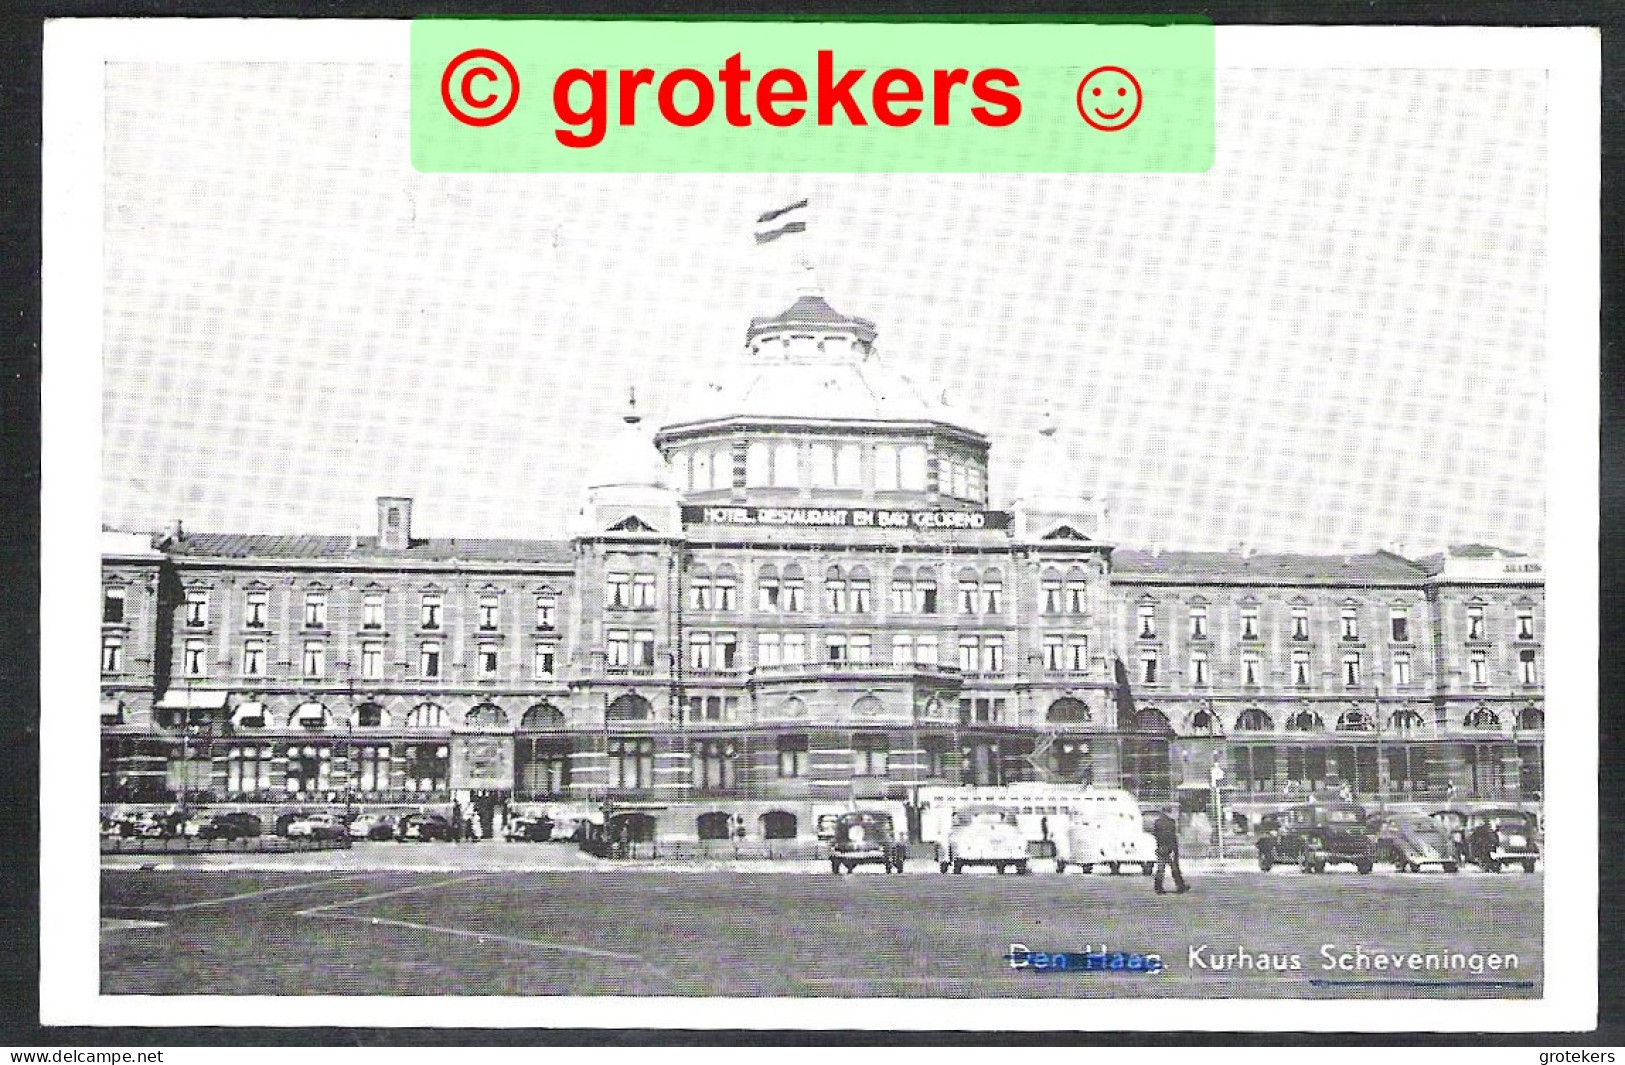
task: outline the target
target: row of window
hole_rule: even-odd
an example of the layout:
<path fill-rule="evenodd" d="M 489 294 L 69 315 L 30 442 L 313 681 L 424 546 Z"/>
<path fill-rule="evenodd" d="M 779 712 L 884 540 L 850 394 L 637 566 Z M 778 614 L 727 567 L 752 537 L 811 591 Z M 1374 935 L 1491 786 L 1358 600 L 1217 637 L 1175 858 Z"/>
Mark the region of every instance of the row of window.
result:
<path fill-rule="evenodd" d="M 302 604 L 302 625 L 309 629 L 326 629 L 328 625 L 329 592 L 314 589 L 304 592 Z M 201 628 L 209 625 L 211 592 L 207 589 L 195 588 L 186 590 L 183 616 L 186 627 Z M 250 589 L 244 593 L 244 628 L 254 629 L 269 627 L 269 591 Z M 445 599 L 441 593 L 425 593 L 420 596 L 418 607 L 419 628 L 426 630 L 439 630 L 444 626 Z M 387 594 L 382 592 L 363 593 L 361 629 L 382 631 L 386 625 Z M 476 606 L 477 630 L 487 632 L 499 631 L 501 615 L 501 595 L 485 594 L 479 597 Z M 552 594 L 541 594 L 534 597 L 534 622 L 537 629 L 556 628 L 558 596 Z M 124 616 L 124 588 L 109 588 L 104 591 L 104 623 L 122 623 Z"/>
<path fill-rule="evenodd" d="M 1265 670 L 1262 651 L 1243 651 L 1241 658 L 1240 683 L 1247 686 L 1264 684 Z M 1466 682 L 1474 686 L 1485 686 L 1490 683 L 1488 653 L 1484 651 L 1472 651 L 1467 662 Z M 1305 687 L 1313 684 L 1310 651 L 1292 651 L 1290 681 L 1293 686 Z M 1391 684 L 1401 688 L 1413 684 L 1412 658 L 1408 652 L 1395 652 L 1392 656 Z M 1340 679 L 1345 686 L 1359 686 L 1362 682 L 1362 654 L 1353 651 L 1342 653 Z M 1206 686 L 1212 683 L 1209 657 L 1206 652 L 1196 651 L 1191 654 L 1189 679 L 1194 686 Z M 1537 652 L 1527 648 L 1519 650 L 1519 683 L 1526 685 L 1539 684 Z M 1155 684 L 1160 682 L 1159 657 L 1158 652 L 1147 650 L 1140 653 L 1140 683 Z"/>
<path fill-rule="evenodd" d="M 1244 711 L 1237 717 L 1234 728 L 1236 732 L 1270 732 L 1276 729 L 1275 720 L 1262 709 L 1252 708 Z M 1414 710 L 1398 710 L 1389 715 L 1384 726 L 1387 731 L 1405 733 L 1427 728 L 1427 721 Z M 1305 709 L 1293 713 L 1284 720 L 1285 731 L 1316 732 L 1326 730 L 1325 720 L 1319 713 Z M 1376 731 L 1375 719 L 1364 710 L 1352 709 L 1340 714 L 1335 723 L 1336 731 Z M 1501 716 L 1486 707 L 1476 707 L 1462 719 L 1465 728 L 1482 730 L 1494 730 L 1502 728 Z M 1513 720 L 1519 729 L 1535 730 L 1544 729 L 1544 714 L 1539 708 L 1529 707 L 1518 711 Z M 1217 731 L 1218 720 L 1210 711 L 1202 710 L 1191 716 L 1191 728 L 1198 733 Z"/>
<path fill-rule="evenodd" d="M 844 574 L 839 568 L 832 568 L 823 583 L 823 610 L 828 613 L 871 613 L 874 606 L 874 582 L 866 576 Z M 766 613 L 798 613 L 807 610 L 806 583 L 800 576 L 780 576 L 775 572 L 760 575 L 757 582 L 756 610 Z M 738 581 L 732 575 L 700 575 L 689 580 L 687 605 L 690 610 L 706 612 L 732 612 L 739 609 Z M 937 615 L 940 611 L 939 587 L 933 578 L 907 578 L 891 580 L 889 602 L 893 614 Z M 652 609 L 656 607 L 655 577 L 613 572 L 606 577 L 606 605 L 612 609 Z M 965 614 L 996 614 L 1002 612 L 1002 581 L 960 580 L 958 610 Z M 1043 608 L 1045 613 L 1085 614 L 1087 598 L 1085 582 L 1044 583 Z"/>
<path fill-rule="evenodd" d="M 208 642 L 201 639 L 187 639 L 182 647 L 182 673 L 189 678 L 209 676 Z M 299 674 L 306 678 L 322 678 L 328 674 L 327 644 L 313 640 L 302 643 Z M 249 639 L 243 643 L 240 674 L 244 677 L 265 677 L 268 669 L 268 646 L 265 640 Z M 366 640 L 360 647 L 360 678 L 365 679 L 385 679 L 385 644 Z M 443 676 L 443 647 L 439 641 L 424 641 L 419 646 L 418 676 L 429 679 Z M 551 678 L 556 675 L 557 651 L 552 644 L 538 644 L 533 648 L 532 671 L 536 678 Z M 476 651 L 476 672 L 480 677 L 500 676 L 500 650 L 497 644 L 481 644 Z M 123 670 L 123 641 L 104 638 L 102 657 L 102 672 L 115 673 Z"/>
<path fill-rule="evenodd" d="M 1260 606 L 1243 604 L 1239 609 L 1240 639 L 1261 640 Z M 1407 643 L 1412 640 L 1409 613 L 1405 608 L 1395 607 L 1390 610 L 1389 636 L 1393 643 Z M 1209 634 L 1209 608 L 1205 605 L 1192 605 L 1188 609 L 1189 638 L 1198 641 L 1207 639 Z M 1138 634 L 1141 639 L 1154 639 L 1158 637 L 1157 608 L 1154 604 L 1140 604 L 1137 608 Z M 1308 606 L 1293 606 L 1291 610 L 1288 634 L 1293 641 L 1307 641 L 1310 637 Z M 1353 606 L 1343 606 L 1339 613 L 1339 634 L 1342 640 L 1360 640 L 1359 609 Z M 1485 607 L 1475 604 L 1467 608 L 1467 641 L 1486 640 Z M 1535 638 L 1534 609 L 1519 607 L 1515 619 L 1515 639 L 1528 642 Z"/>
<path fill-rule="evenodd" d="M 746 446 L 743 486 L 786 488 L 863 488 L 863 447 L 855 443 L 840 444 L 754 441 Z M 928 457 L 925 445 L 876 444 L 869 448 L 873 488 L 877 491 L 926 491 L 928 487 Z M 726 446 L 677 454 L 678 482 L 691 491 L 727 490 L 736 487 L 733 446 Z M 986 498 L 985 474 L 975 461 L 938 458 L 938 493 L 971 502 L 983 502 Z"/>
<path fill-rule="evenodd" d="M 271 745 L 235 746 L 226 751 L 226 790 L 235 794 L 270 790 L 273 786 L 273 768 L 280 765 L 283 771 L 283 788 L 292 793 L 315 794 L 343 789 L 365 793 L 395 790 L 422 792 L 446 790 L 449 782 L 449 748 L 443 744 L 410 744 L 395 753 L 388 745 L 361 744 L 345 749 L 346 757 L 335 758 L 334 747 L 327 745 L 290 746 L 283 750 Z M 198 771 L 182 769 L 178 775 L 172 768 L 171 776 L 195 777 Z M 207 767 L 204 781 L 190 781 L 195 786 L 207 786 Z"/>

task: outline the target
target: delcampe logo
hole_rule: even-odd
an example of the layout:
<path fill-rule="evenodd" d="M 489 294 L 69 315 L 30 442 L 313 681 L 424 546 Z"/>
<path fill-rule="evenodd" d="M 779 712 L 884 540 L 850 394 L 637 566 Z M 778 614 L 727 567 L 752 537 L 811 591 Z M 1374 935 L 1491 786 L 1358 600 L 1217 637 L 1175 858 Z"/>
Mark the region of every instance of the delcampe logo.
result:
<path fill-rule="evenodd" d="M 1203 172 L 1214 158 L 1213 26 L 1207 19 L 1162 17 L 1086 22 L 773 22 L 418 19 L 412 27 L 411 136 L 413 165 L 432 172 Z"/>

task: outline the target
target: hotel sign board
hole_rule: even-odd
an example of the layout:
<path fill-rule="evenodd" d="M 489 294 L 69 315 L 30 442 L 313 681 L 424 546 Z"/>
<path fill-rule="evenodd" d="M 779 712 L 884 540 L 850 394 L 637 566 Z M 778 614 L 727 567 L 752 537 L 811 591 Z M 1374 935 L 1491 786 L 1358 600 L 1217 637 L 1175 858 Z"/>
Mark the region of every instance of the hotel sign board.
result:
<path fill-rule="evenodd" d="M 684 526 L 697 525 L 752 527 L 787 527 L 911 529 L 926 531 L 945 530 L 1003 530 L 1010 526 L 1010 513 L 1005 511 L 972 511 L 928 509 L 827 508 L 684 505 L 681 510 Z"/>

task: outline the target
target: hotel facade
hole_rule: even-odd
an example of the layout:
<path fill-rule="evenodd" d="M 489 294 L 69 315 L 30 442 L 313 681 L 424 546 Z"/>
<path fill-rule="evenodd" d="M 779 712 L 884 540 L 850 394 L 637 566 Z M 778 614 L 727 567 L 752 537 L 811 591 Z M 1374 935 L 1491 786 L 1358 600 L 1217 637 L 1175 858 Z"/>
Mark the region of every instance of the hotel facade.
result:
<path fill-rule="evenodd" d="M 1538 559 L 1475 544 L 1416 560 L 1385 551 L 1334 556 L 1131 549 L 1109 542 L 1102 506 L 1072 475 L 1061 428 L 1044 423 L 1024 442 L 1027 475 L 995 510 L 987 439 L 962 412 L 931 399 L 878 357 L 875 325 L 806 294 L 780 315 L 752 320 L 727 383 L 702 390 L 658 428 L 628 412 L 589 473 L 577 525 L 558 540 L 423 539 L 412 535 L 412 499 L 379 498 L 375 536 L 103 533 L 101 791 L 106 806 L 197 804 L 277 810 L 331 806 L 409 808 L 461 806 L 492 827 L 504 814 L 532 804 L 600 809 L 641 838 L 812 838 L 819 814 L 861 800 L 908 800 L 919 785 L 1051 782 L 1128 788 L 1144 800 L 1206 806 L 1218 764 L 1227 809 L 1256 812 L 1328 789 L 1415 808 L 1538 802 L 1543 790 L 1544 577 Z"/>

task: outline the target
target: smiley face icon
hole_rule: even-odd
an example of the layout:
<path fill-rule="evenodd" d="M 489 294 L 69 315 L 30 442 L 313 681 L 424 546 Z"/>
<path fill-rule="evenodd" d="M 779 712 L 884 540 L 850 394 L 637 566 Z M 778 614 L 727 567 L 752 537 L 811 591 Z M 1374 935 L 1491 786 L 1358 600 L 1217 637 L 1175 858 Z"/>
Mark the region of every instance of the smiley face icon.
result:
<path fill-rule="evenodd" d="M 1109 65 L 1095 68 L 1082 79 L 1077 90 L 1077 107 L 1084 121 L 1095 129 L 1107 132 L 1122 130 L 1134 122 L 1140 113 L 1143 102 L 1141 87 L 1135 76 L 1124 68 Z"/>

